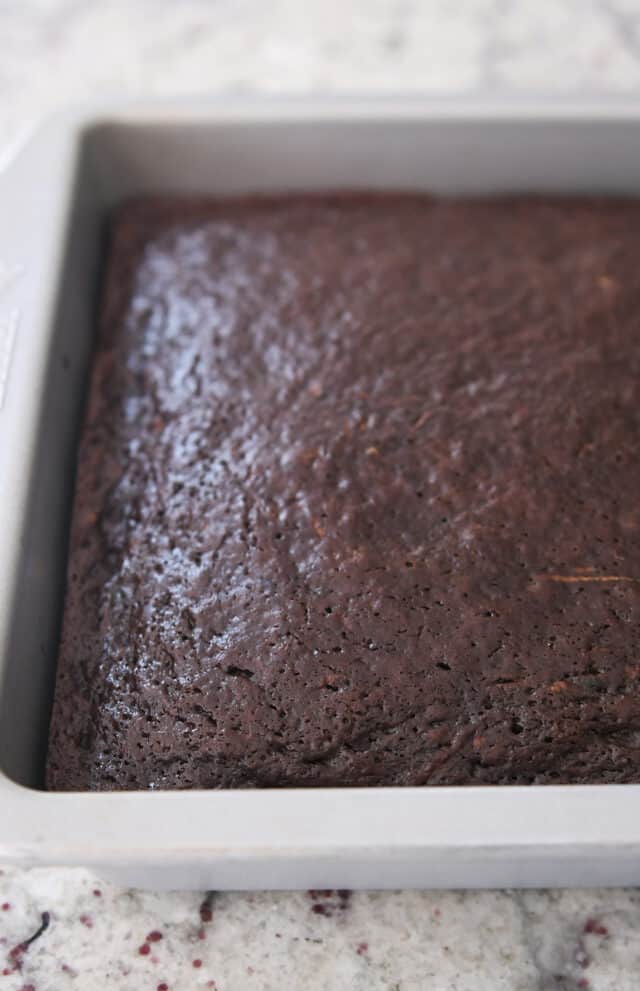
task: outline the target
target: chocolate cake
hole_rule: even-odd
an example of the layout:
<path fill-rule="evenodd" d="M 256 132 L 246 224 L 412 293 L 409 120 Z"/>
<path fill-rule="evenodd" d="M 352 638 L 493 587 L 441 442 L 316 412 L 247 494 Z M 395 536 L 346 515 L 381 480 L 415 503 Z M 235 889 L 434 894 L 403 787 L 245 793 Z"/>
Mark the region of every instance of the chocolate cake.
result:
<path fill-rule="evenodd" d="M 113 221 L 99 333 L 79 454 L 63 625 L 48 760 L 48 787 L 55 789 L 147 789 L 640 781 L 640 203 L 628 200 L 528 198 L 444 201 L 419 195 L 343 194 L 219 200 L 143 199 L 121 205 Z"/>

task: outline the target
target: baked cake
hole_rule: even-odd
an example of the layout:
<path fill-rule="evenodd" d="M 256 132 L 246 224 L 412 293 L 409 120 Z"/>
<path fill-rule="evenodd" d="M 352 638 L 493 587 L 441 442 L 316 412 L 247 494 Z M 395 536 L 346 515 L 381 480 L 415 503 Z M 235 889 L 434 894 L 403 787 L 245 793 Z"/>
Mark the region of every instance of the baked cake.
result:
<path fill-rule="evenodd" d="M 48 788 L 66 790 L 640 781 L 640 204 L 631 200 L 528 198 L 440 200 L 421 195 L 318 194 L 222 200 L 158 198 L 127 202 L 114 215 L 98 339 L 78 460 L 66 596 L 48 760 Z"/>

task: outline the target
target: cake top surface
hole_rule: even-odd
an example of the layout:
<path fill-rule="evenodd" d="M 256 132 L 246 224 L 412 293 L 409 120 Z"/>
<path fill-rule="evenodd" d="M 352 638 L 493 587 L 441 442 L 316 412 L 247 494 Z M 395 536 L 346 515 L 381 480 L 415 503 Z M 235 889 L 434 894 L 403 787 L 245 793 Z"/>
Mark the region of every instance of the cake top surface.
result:
<path fill-rule="evenodd" d="M 49 758 L 49 785 L 64 788 L 186 787 L 624 780 L 639 779 L 640 460 L 636 452 L 640 423 L 640 203 L 620 200 L 521 198 L 460 201 L 387 194 L 266 197 L 224 201 L 157 199 L 128 202 L 114 219 L 99 338 L 79 459 L 65 612 Z"/>

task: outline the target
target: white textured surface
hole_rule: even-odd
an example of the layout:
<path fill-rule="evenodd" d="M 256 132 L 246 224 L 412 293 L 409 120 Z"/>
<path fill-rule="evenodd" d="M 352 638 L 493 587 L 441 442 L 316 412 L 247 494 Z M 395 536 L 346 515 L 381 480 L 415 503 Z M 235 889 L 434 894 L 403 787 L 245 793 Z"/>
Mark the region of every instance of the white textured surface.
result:
<path fill-rule="evenodd" d="M 349 897 L 325 893 L 217 894 L 211 899 L 212 921 L 201 922 L 200 911 L 204 896 L 193 893 L 157 894 L 113 889 L 83 871 L 41 870 L 21 873 L 7 870 L 0 880 L 0 954 L 11 968 L 11 949 L 39 927 L 42 912 L 50 913 L 49 927 L 22 956 L 22 970 L 0 978 L 2 991 L 117 988 L 123 991 L 156 991 L 164 982 L 171 991 L 212 988 L 223 991 L 423 991 L 580 991 L 632 991 L 640 971 L 640 895 L 630 891 L 578 892 L 417 892 L 355 893 Z M 162 938 L 146 940 L 155 931 Z M 149 953 L 139 953 L 146 942 Z"/>
<path fill-rule="evenodd" d="M 0 144 L 10 139 L 32 116 L 73 100 L 116 94 L 220 92 L 347 91 L 361 92 L 506 90 L 620 92 L 640 87 L 640 3 L 636 0 L 303 0 L 4 0 L 0 0 Z"/>
<path fill-rule="evenodd" d="M 640 980 L 640 896 L 631 891 L 491 893 L 390 893 L 318 896 L 295 894 L 218 895 L 213 900 L 213 920 L 202 924 L 199 911 L 204 895 L 139 893 L 111 888 L 82 871 L 6 871 L 0 873 L 0 991 L 62 991 L 67 988 L 155 991 L 164 983 L 173 991 L 215 987 L 220 991 L 317 991 L 351 989 L 373 991 L 545 991 L 635 991 Z M 273 0 L 0 0 L 0 155 L 34 118 L 73 100 L 109 96 L 214 92 L 438 91 L 637 92 L 640 84 L 640 0 Z M 10 951 L 37 930 L 43 911 L 50 914 L 49 928 L 21 955 Z M 153 929 L 163 935 L 145 954 L 138 950 Z"/>

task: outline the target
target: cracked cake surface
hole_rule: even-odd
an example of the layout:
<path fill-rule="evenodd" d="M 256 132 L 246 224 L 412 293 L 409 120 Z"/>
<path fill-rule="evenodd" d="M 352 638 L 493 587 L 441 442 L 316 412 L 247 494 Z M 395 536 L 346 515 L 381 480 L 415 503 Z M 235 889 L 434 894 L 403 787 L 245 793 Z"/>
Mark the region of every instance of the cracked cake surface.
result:
<path fill-rule="evenodd" d="M 145 198 L 120 205 L 113 218 L 97 340 L 79 451 L 62 630 L 47 768 L 51 790 L 640 781 L 640 456 L 640 204 L 632 200 L 525 198 L 451 200 L 392 193 L 295 195 L 233 199 Z"/>

